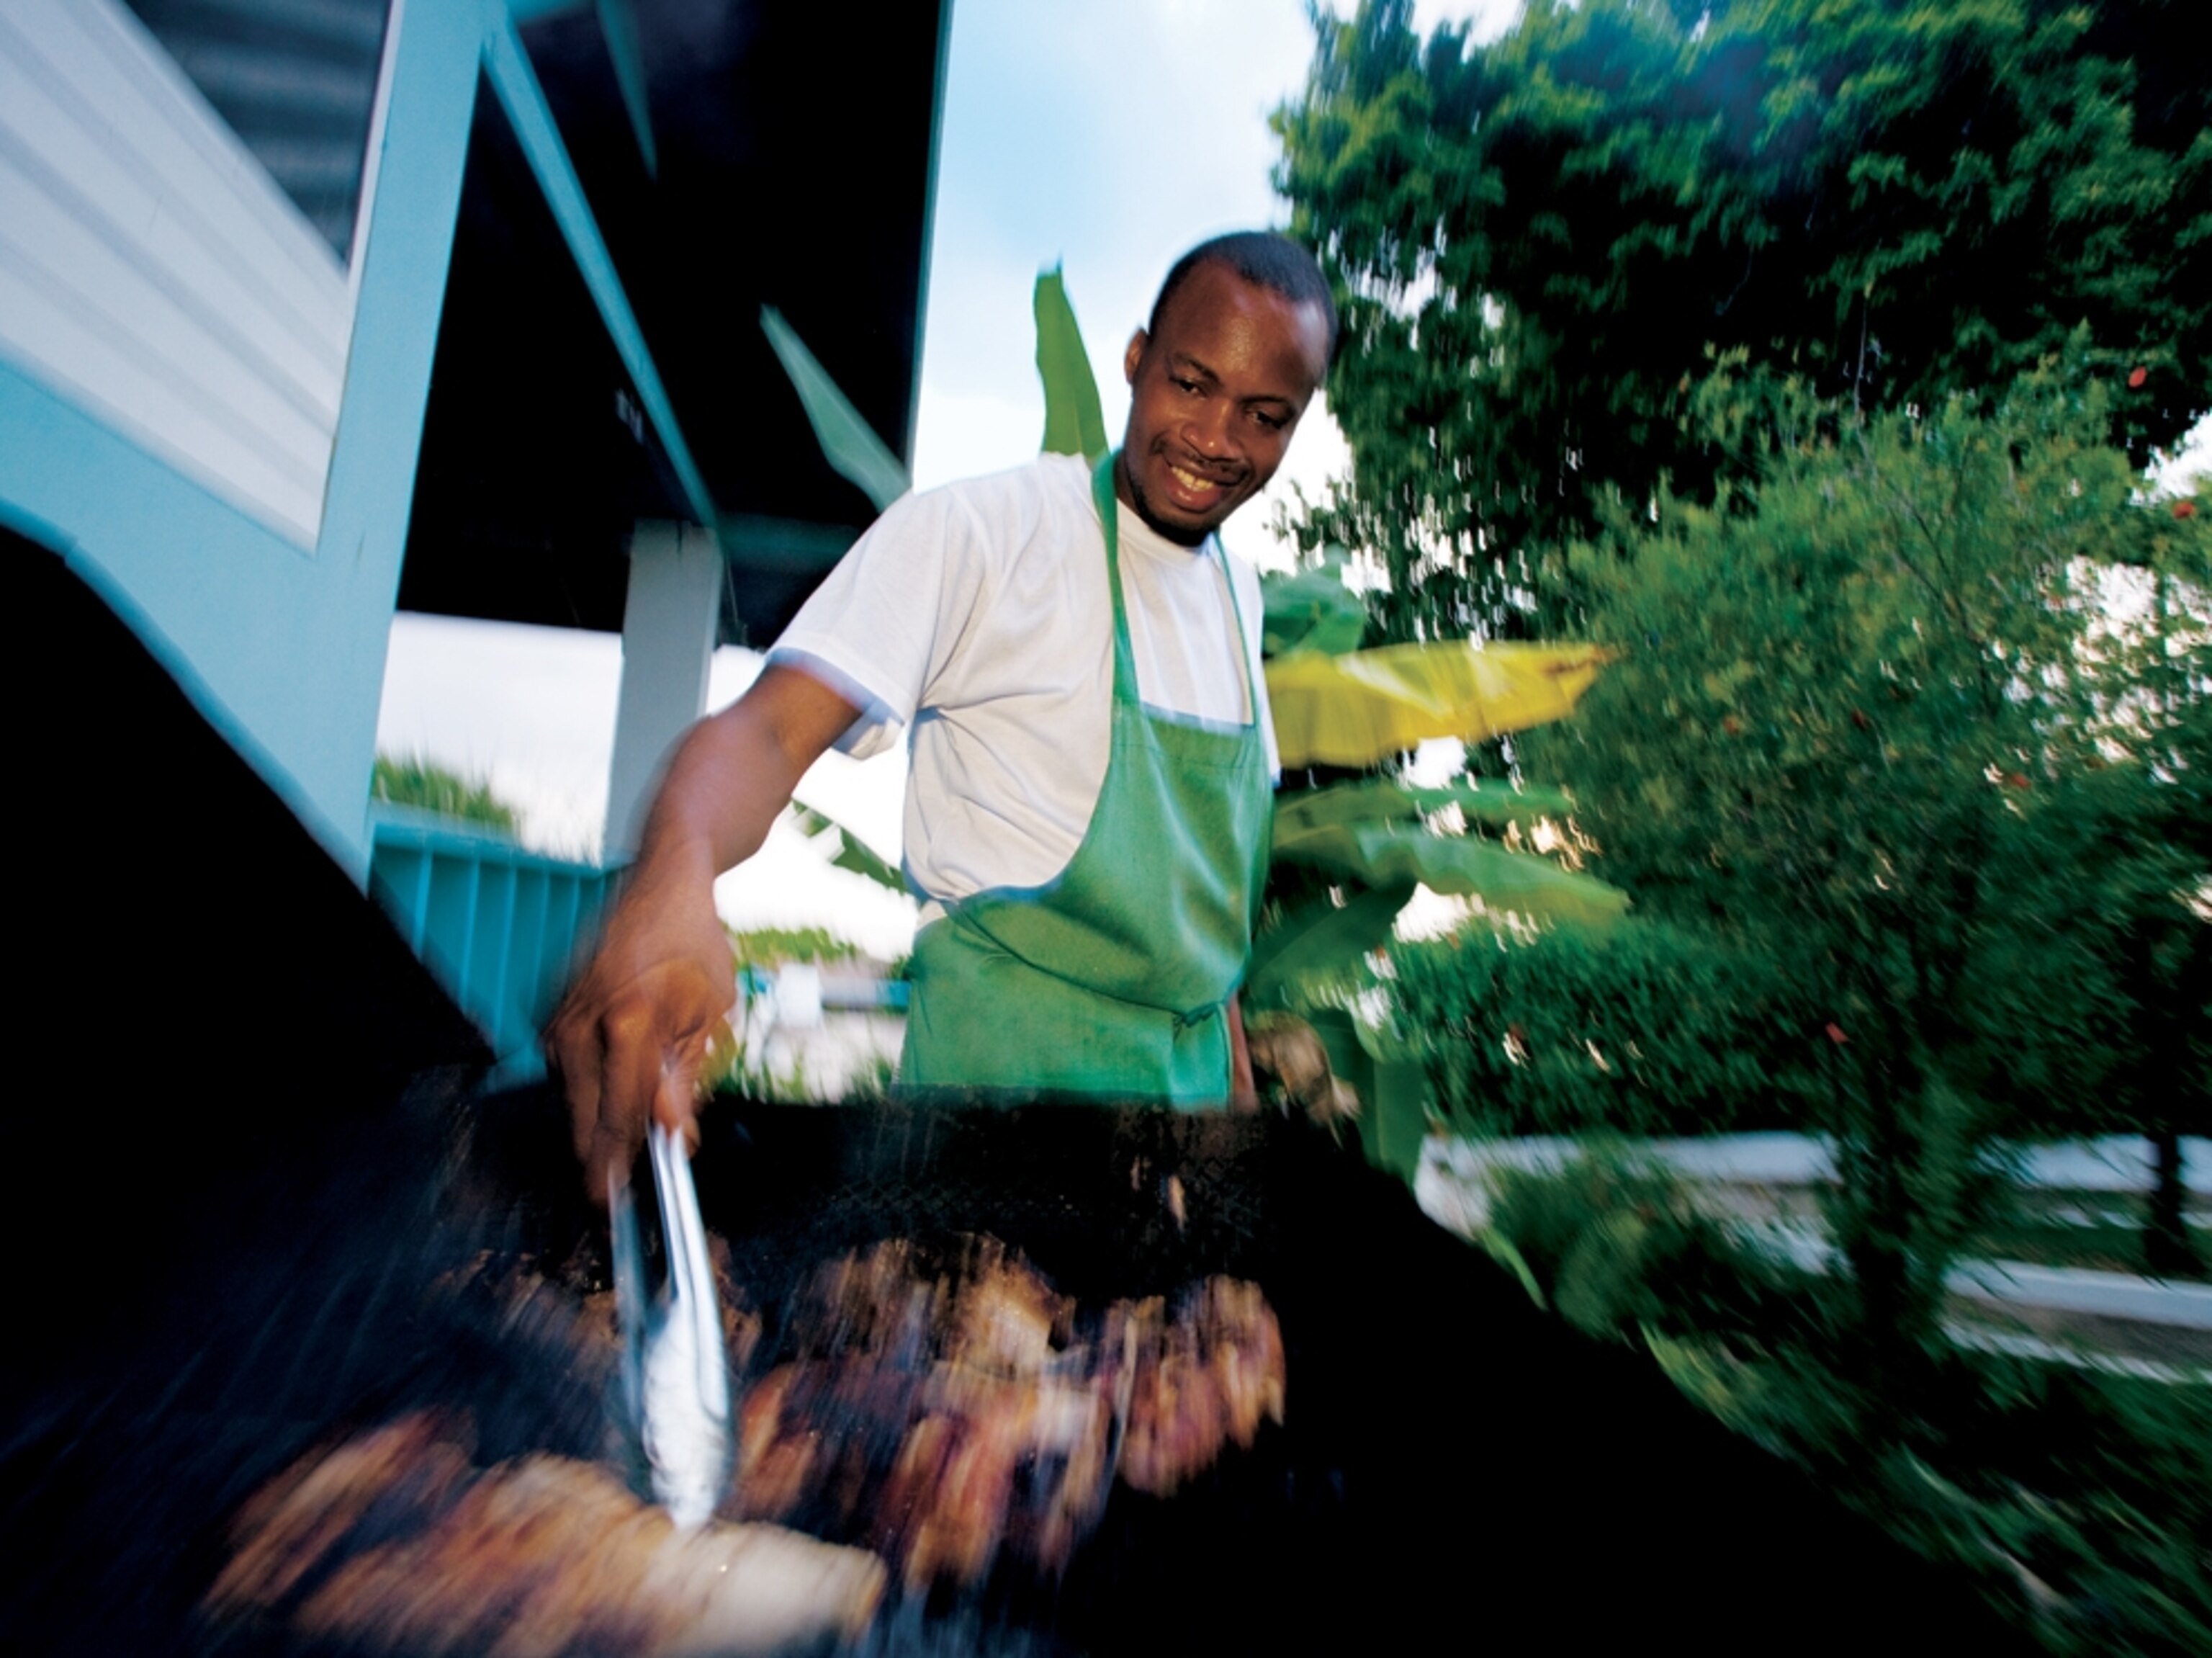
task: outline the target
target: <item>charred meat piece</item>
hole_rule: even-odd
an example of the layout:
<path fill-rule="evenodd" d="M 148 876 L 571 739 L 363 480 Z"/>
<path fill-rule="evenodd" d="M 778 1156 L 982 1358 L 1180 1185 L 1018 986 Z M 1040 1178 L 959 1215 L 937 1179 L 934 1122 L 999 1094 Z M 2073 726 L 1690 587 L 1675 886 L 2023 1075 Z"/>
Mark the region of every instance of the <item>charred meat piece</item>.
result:
<path fill-rule="evenodd" d="M 1130 1354 L 1131 1374 L 1119 1473 L 1135 1490 L 1164 1497 L 1216 1460 L 1228 1442 L 1249 1448 L 1263 1418 L 1281 1423 L 1285 1411 L 1285 1365 L 1279 1322 L 1256 1285 L 1217 1275 L 1186 1292 L 1171 1320 L 1159 1300 L 1115 1304 L 1125 1348 Z"/>
<path fill-rule="evenodd" d="M 459 1426 L 428 1411 L 415 1413 L 331 1448 L 301 1459 L 248 1500 L 233 1523 L 235 1552 L 205 1597 L 208 1608 L 218 1613 L 270 1607 L 283 1603 L 356 1535 L 389 1532 L 436 1517 L 474 1472 Z"/>
<path fill-rule="evenodd" d="M 1285 1356 L 1276 1319 L 1258 1286 L 1221 1277 L 1192 1286 L 1176 1301 L 1121 1301 L 1088 1319 L 1016 1252 L 991 1238 L 968 1238 L 940 1253 L 896 1239 L 824 1265 L 795 1301 L 782 1339 L 798 1356 L 752 1383 L 740 1408 L 738 1469 L 726 1517 L 787 1523 L 874 1549 L 893 1565 L 907 1594 L 982 1582 L 1004 1557 L 1056 1576 L 1102 1516 L 1116 1466 L 1135 1489 L 1163 1496 L 1217 1460 L 1227 1445 L 1250 1446 L 1263 1419 L 1282 1420 Z"/>
<path fill-rule="evenodd" d="M 686 1533 L 597 1466 L 538 1454 L 477 1471 L 446 1423 L 419 1414 L 304 1459 L 245 1506 L 234 1527 L 235 1556 L 204 1601 L 214 1620 L 258 1618 L 348 1651 L 418 1655 L 486 1653 L 498 1658 L 773 1653 L 857 1633 L 872 1619 L 886 1578 L 875 1557 L 770 1527 L 711 1524 Z"/>

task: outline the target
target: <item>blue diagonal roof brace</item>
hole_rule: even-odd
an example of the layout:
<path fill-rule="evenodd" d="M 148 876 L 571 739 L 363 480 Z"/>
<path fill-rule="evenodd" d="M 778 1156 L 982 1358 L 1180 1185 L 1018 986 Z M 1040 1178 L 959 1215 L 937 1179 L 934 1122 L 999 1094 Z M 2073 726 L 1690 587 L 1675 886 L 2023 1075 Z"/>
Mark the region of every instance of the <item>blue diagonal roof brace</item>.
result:
<path fill-rule="evenodd" d="M 638 25 L 630 0 L 598 0 L 597 13 L 601 32 L 647 176 L 657 177 L 657 151 L 651 126 L 647 87 Z"/>
<path fill-rule="evenodd" d="M 485 70 L 642 404 L 659 438 L 698 522 L 712 527 L 719 523 L 718 513 L 681 433 L 659 376 L 512 18 L 503 14 L 494 21 L 485 40 Z"/>

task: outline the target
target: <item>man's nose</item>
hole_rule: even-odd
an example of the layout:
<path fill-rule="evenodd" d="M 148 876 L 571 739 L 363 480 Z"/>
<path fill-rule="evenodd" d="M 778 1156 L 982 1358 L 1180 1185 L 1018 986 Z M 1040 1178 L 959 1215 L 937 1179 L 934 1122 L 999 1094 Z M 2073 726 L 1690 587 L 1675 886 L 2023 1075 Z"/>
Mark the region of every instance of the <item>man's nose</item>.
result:
<path fill-rule="evenodd" d="M 1200 407 L 1191 411 L 1186 427 L 1186 439 L 1195 451 L 1212 457 L 1234 454 L 1233 424 L 1224 399 L 1207 398 Z"/>

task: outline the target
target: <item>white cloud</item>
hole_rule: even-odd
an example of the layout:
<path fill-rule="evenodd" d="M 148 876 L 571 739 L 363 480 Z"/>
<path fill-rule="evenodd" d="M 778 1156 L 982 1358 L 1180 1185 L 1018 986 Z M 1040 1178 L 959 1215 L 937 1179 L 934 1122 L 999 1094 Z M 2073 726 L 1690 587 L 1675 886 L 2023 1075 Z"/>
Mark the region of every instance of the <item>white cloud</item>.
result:
<path fill-rule="evenodd" d="M 1414 0 L 1412 24 L 1416 33 L 1427 36 L 1442 22 L 1471 22 L 1471 38 L 1479 43 L 1492 40 L 1508 31 L 1523 11 L 1522 0 Z M 1349 0 L 1323 0 L 1328 9 L 1339 17 L 1348 17 L 1352 9 Z"/>
<path fill-rule="evenodd" d="M 598 857 L 605 811 L 621 668 L 620 639 L 611 635 L 402 613 L 393 623 L 378 735 L 379 751 L 420 757 L 471 777 L 481 777 L 520 811 L 525 844 L 556 856 L 588 861 Z M 779 825 L 760 856 L 716 886 L 717 905 L 732 925 L 822 925 L 886 959 L 909 948 L 915 910 L 911 900 L 826 862 L 826 853 L 791 826 Z M 799 796 L 848 828 L 896 866 L 901 855 L 904 754 L 859 763 L 834 753 L 823 756 L 800 783 Z M 758 653 L 727 649 L 717 651 L 710 670 L 709 708 L 720 708 L 740 694 L 758 672 Z"/>
<path fill-rule="evenodd" d="M 975 477 L 1021 465 L 1038 453 L 1044 418 L 1042 390 L 1024 398 L 1007 392 L 958 393 L 925 382 L 921 390 L 913 474 L 917 488 L 930 488 L 959 479 Z"/>
<path fill-rule="evenodd" d="M 605 812 L 621 659 L 619 639 L 611 635 L 402 613 L 392 625 L 377 737 L 380 752 L 423 758 L 467 776 L 481 777 L 522 813 L 525 841 L 537 849 L 570 858 L 596 856 Z"/>

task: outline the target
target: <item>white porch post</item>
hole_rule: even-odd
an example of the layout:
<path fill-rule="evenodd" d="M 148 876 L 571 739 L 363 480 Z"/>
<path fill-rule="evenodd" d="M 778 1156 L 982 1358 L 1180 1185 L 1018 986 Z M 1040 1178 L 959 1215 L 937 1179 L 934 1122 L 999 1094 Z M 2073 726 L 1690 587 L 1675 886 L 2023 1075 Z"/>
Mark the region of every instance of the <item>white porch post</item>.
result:
<path fill-rule="evenodd" d="M 636 850 L 658 777 L 676 741 L 704 712 L 723 576 L 722 554 L 712 529 L 665 521 L 641 521 L 633 535 L 623 637 L 623 663 L 611 776 L 605 854 L 611 862 Z"/>

